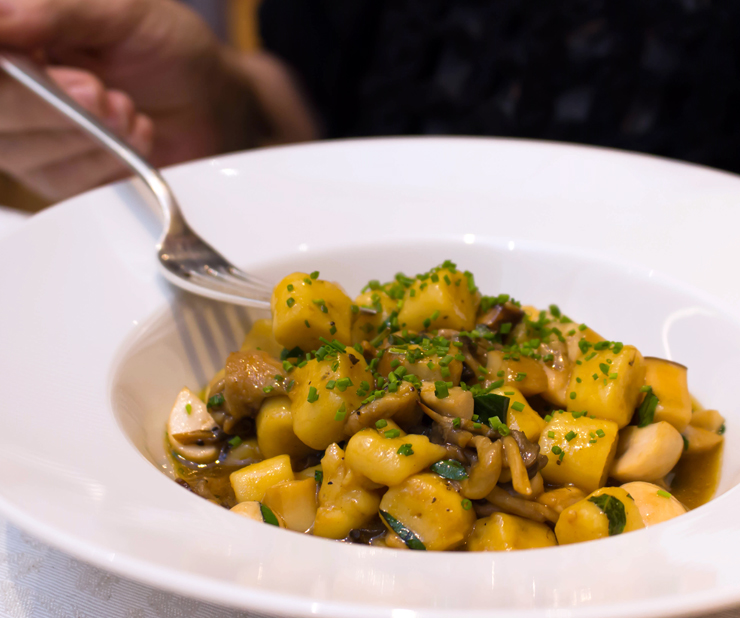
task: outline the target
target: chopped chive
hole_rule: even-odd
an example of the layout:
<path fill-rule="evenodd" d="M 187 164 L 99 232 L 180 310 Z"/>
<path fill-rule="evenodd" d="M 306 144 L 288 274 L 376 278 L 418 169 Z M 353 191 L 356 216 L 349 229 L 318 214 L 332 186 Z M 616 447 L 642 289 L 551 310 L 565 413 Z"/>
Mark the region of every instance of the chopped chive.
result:
<path fill-rule="evenodd" d="M 565 435 L 565 439 L 569 442 L 576 438 L 578 434 L 575 431 L 571 430 Z"/>
<path fill-rule="evenodd" d="M 381 429 L 387 426 L 388 424 L 386 419 L 381 419 L 377 421 L 376 420 L 375 426 L 377 429 Z"/>
<path fill-rule="evenodd" d="M 512 403 L 510 407 L 514 410 L 520 412 L 524 410 L 524 404 L 520 402 L 516 401 Z"/>
<path fill-rule="evenodd" d="M 317 390 L 314 386 L 310 386 L 309 389 L 308 393 L 307 400 L 309 403 L 313 403 L 317 401 L 319 397 Z"/>
<path fill-rule="evenodd" d="M 343 403 L 337 411 L 334 418 L 335 421 L 343 421 L 346 417 L 347 412 L 345 403 Z"/>
<path fill-rule="evenodd" d="M 512 328 L 512 323 L 507 322 L 500 325 L 499 332 L 502 334 L 509 334 Z"/>
<path fill-rule="evenodd" d="M 438 399 L 443 399 L 449 396 L 449 392 L 448 387 L 446 382 L 442 381 L 435 381 L 435 394 Z"/>
<path fill-rule="evenodd" d="M 218 393 L 208 399 L 207 406 L 209 408 L 217 406 L 224 404 L 225 399 L 222 393 Z"/>
<path fill-rule="evenodd" d="M 233 436 L 228 442 L 229 445 L 233 448 L 234 448 L 242 444 L 243 440 L 238 436 Z"/>
<path fill-rule="evenodd" d="M 596 434 L 599 438 L 603 438 L 605 437 L 605 433 L 602 429 L 598 429 L 597 431 L 596 429 Z"/>
<path fill-rule="evenodd" d="M 408 443 L 404 443 L 397 449 L 397 454 L 403 456 L 410 456 L 414 454 L 413 447 L 412 449 L 412 444 Z"/>
<path fill-rule="evenodd" d="M 336 380 L 332 380 L 334 379 L 330 380 L 326 383 L 326 389 L 331 390 L 336 386 Z"/>
<path fill-rule="evenodd" d="M 549 438 L 554 439 L 555 437 L 555 433 L 552 431 L 548 431 L 548 434 L 547 434 Z"/>
<path fill-rule="evenodd" d="M 314 271 L 309 275 L 311 279 L 316 280 L 319 276 L 319 271 L 317 270 L 318 271 Z"/>
<path fill-rule="evenodd" d="M 586 324 L 581 324 L 578 326 L 578 330 L 581 331 L 585 331 L 588 327 L 587 328 Z"/>
<path fill-rule="evenodd" d="M 288 284 L 287 289 L 288 292 L 293 292 L 295 288 L 294 288 L 293 284 Z"/>
<path fill-rule="evenodd" d="M 464 498 L 461 502 L 462 508 L 465 510 L 470 510 L 472 507 L 472 503 L 470 499 Z"/>
<path fill-rule="evenodd" d="M 387 438 L 391 439 L 396 438 L 400 436 L 400 430 L 393 428 L 394 429 L 386 430 L 383 434 L 385 438 Z"/>
<path fill-rule="evenodd" d="M 524 380 L 527 376 L 527 375 L 528 374 L 519 372 L 519 373 L 516 374 L 515 381 L 519 382 Z"/>
<path fill-rule="evenodd" d="M 315 470 L 314 473 L 314 479 L 318 485 L 321 485 L 323 481 L 323 471 L 321 470 Z"/>
<path fill-rule="evenodd" d="M 572 400 L 576 399 L 576 395 L 577 396 L 575 391 L 571 391 L 569 396 L 571 400 Z"/>
<path fill-rule="evenodd" d="M 274 389 L 275 388 L 271 385 L 263 387 L 263 392 L 267 393 L 271 393 Z"/>
<path fill-rule="evenodd" d="M 664 498 L 671 498 L 672 496 L 670 493 L 664 490 L 661 489 L 657 491 L 657 495 Z"/>
<path fill-rule="evenodd" d="M 553 445 L 551 449 L 551 452 L 556 455 L 558 455 L 562 453 L 562 449 L 557 445 Z"/>
<path fill-rule="evenodd" d="M 286 303 L 289 308 L 291 308 L 293 307 L 295 303 L 295 299 L 291 297 L 287 299 Z"/>
<path fill-rule="evenodd" d="M 189 403 L 185 405 L 186 412 L 189 416 L 192 412 L 192 405 Z"/>

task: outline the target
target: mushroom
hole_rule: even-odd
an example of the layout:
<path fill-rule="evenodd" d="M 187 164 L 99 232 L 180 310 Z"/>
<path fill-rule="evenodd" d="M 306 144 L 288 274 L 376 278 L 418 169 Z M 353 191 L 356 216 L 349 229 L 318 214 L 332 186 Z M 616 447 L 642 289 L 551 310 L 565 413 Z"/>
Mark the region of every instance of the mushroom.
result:
<path fill-rule="evenodd" d="M 498 440 L 492 443 L 490 439 L 483 436 L 476 436 L 470 441 L 477 449 L 477 460 L 471 467 L 469 477 L 461 482 L 461 492 L 468 499 L 483 499 L 491 492 L 498 482 L 502 467 L 502 441 Z"/>
<path fill-rule="evenodd" d="M 257 501 L 245 501 L 238 504 L 231 508 L 231 512 L 235 513 L 249 519 L 263 523 L 265 522 L 261 503 Z M 285 524 L 281 516 L 273 512 L 272 514 L 274 515 L 279 527 L 285 528 Z"/>
<path fill-rule="evenodd" d="M 574 486 L 568 486 L 546 491 L 536 498 L 537 502 L 551 508 L 559 514 L 568 507 L 586 498 L 586 494 L 580 489 Z"/>
<path fill-rule="evenodd" d="M 361 406 L 349 416 L 344 428 L 345 434 L 351 436 L 363 429 L 373 426 L 377 420 L 393 418 L 403 423 L 408 420 L 411 424 L 418 423 L 419 418 L 411 418 L 415 415 L 418 399 L 418 393 L 410 383 L 402 382 L 396 392 L 387 392 L 383 397 Z"/>
<path fill-rule="evenodd" d="M 441 399 L 437 397 L 435 393 L 436 387 L 434 383 L 430 382 L 423 382 L 421 390 L 421 398 L 424 403 L 441 415 L 453 418 L 458 418 L 471 421 L 474 413 L 474 400 L 471 391 L 465 391 L 460 387 L 453 387 L 448 389 L 448 396 Z"/>
<path fill-rule="evenodd" d="M 285 395 L 285 375 L 282 365 L 261 350 L 243 350 L 229 355 L 225 364 L 223 378 L 210 389 L 209 395 L 223 394 L 223 406 L 213 410 L 215 418 L 227 433 L 235 433 L 237 424 L 241 419 L 255 417 L 263 400 L 269 396 Z"/>
<path fill-rule="evenodd" d="M 710 450 L 717 446 L 723 440 L 722 436 L 715 432 L 691 425 L 687 425 L 681 435 L 685 438 L 688 443 L 686 450 L 686 454 L 692 454 L 705 452 Z"/>
<path fill-rule="evenodd" d="M 645 526 L 648 527 L 668 520 L 687 512 L 686 507 L 677 499 L 657 485 L 646 482 L 631 482 L 620 486 L 633 498 Z"/>
<path fill-rule="evenodd" d="M 167 428 L 170 443 L 174 451 L 185 459 L 198 463 L 206 463 L 213 462 L 219 455 L 220 447 L 213 444 L 205 444 L 205 438 L 213 437 L 213 428 L 217 426 L 213 418 L 208 412 L 206 405 L 189 388 L 183 388 L 177 396 L 169 417 Z"/>
<path fill-rule="evenodd" d="M 683 453 L 684 443 L 680 433 L 669 422 L 661 421 L 641 428 L 636 426 L 629 426 L 620 432 L 618 450 L 609 475 L 620 482 L 639 481 L 656 481 L 663 478 L 676 464 Z"/>
<path fill-rule="evenodd" d="M 478 318 L 478 323 L 483 325 L 493 332 L 498 332 L 502 324 L 506 323 L 510 323 L 512 327 L 519 323 L 524 315 L 524 311 L 512 302 L 508 301 L 502 304 L 496 304 Z"/>

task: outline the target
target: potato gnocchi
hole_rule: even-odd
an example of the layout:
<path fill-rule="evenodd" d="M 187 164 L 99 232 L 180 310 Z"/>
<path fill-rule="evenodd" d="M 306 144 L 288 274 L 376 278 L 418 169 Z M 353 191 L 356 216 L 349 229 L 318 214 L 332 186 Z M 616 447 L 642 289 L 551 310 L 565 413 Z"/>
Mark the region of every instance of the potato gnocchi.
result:
<path fill-rule="evenodd" d="M 200 396 L 186 388 L 178 394 L 167 424 L 167 443 L 179 484 L 247 519 L 325 538 L 399 549 L 430 550 L 506 551 L 554 546 L 614 536 L 666 521 L 709 500 L 717 485 L 725 424 L 719 412 L 702 408 L 689 394 L 686 367 L 668 360 L 643 356 L 635 346 L 607 340 L 584 324 L 569 319 L 555 304 L 544 310 L 527 307 L 507 295 L 484 296 L 471 273 L 449 261 L 413 278 L 399 273 L 391 283 L 370 282 L 353 302 L 337 284 L 319 279 L 319 273 L 292 273 L 273 290 L 271 320 L 259 320 Z"/>

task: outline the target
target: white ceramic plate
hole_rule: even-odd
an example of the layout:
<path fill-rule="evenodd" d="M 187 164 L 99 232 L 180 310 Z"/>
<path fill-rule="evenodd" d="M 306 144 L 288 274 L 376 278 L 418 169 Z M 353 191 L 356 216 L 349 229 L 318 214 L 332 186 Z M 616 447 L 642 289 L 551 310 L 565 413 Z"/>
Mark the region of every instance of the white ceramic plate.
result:
<path fill-rule="evenodd" d="M 593 543 L 507 554 L 405 552 L 336 543 L 280 530 L 239 518 L 181 489 L 163 473 L 163 426 L 173 398 L 181 386 L 200 387 L 236 345 L 252 313 L 179 296 L 158 276 L 153 245 L 158 227 L 129 182 L 94 191 L 41 214 L 0 245 L 0 390 L 5 397 L 0 416 L 0 509 L 19 526 L 81 558 L 121 574 L 186 595 L 276 615 L 387 618 L 506 616 L 662 616 L 709 610 L 740 601 L 740 492 L 732 488 L 740 479 L 738 380 L 740 373 L 740 280 L 737 276 L 740 178 L 705 169 L 610 151 L 529 142 L 468 139 L 415 139 L 344 142 L 258 151 L 180 166 L 166 172 L 193 226 L 236 263 L 276 280 L 291 269 L 318 270 L 354 293 L 370 278 L 389 278 L 400 269 L 414 274 L 448 258 L 475 272 L 482 290 L 508 293 L 536 305 L 556 304 L 609 338 L 636 344 L 645 354 L 666 356 L 689 365 L 690 386 L 705 404 L 717 407 L 729 418 L 721 497 L 685 516 L 650 529 Z"/>

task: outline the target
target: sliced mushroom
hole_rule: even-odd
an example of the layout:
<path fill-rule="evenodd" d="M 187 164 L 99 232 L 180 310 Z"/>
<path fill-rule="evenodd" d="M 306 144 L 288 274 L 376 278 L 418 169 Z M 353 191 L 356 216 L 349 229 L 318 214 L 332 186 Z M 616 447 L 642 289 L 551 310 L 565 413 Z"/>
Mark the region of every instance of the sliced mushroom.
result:
<path fill-rule="evenodd" d="M 345 434 L 351 436 L 363 429 L 372 426 L 379 420 L 401 417 L 402 422 L 413 415 L 417 407 L 418 394 L 414 387 L 408 382 L 402 382 L 395 393 L 387 392 L 384 397 L 376 399 L 369 403 L 361 406 L 349 416 L 344 428 Z"/>
<path fill-rule="evenodd" d="M 687 512 L 686 507 L 678 500 L 659 486 L 646 482 L 631 482 L 621 486 L 633 499 L 646 527 L 674 518 Z"/>
<path fill-rule="evenodd" d="M 491 492 L 498 482 L 502 467 L 503 458 L 502 453 L 502 441 L 498 440 L 492 443 L 488 438 L 481 436 L 475 436 L 471 441 L 477 450 L 477 460 L 471 467 L 469 477 L 461 482 L 461 491 L 464 496 L 470 499 L 483 499 Z"/>
<path fill-rule="evenodd" d="M 709 431 L 689 424 L 683 431 L 681 435 L 689 442 L 685 452 L 691 454 L 706 452 L 716 447 L 724 438 L 715 432 Z"/>
<path fill-rule="evenodd" d="M 492 331 L 498 332 L 502 324 L 509 323 L 514 327 L 520 322 L 524 315 L 524 311 L 512 302 L 508 301 L 504 303 L 495 305 L 478 318 L 477 322 L 485 326 Z"/>
<path fill-rule="evenodd" d="M 618 450 L 609 475 L 620 482 L 641 481 L 656 481 L 663 478 L 676 464 L 683 453 L 684 445 L 681 435 L 670 423 L 662 421 L 640 428 L 631 425 L 620 432 Z"/>
<path fill-rule="evenodd" d="M 421 395 L 422 401 L 428 406 L 443 416 L 454 418 L 460 418 L 466 420 L 471 420 L 474 413 L 474 401 L 472 393 L 459 387 L 455 387 L 448 389 L 448 396 L 442 399 L 438 398 L 435 393 L 436 389 L 435 384 L 431 382 L 425 382 L 422 384 Z"/>
<path fill-rule="evenodd" d="M 213 436 L 212 431 L 216 423 L 208 412 L 206 405 L 189 388 L 183 388 L 177 397 L 169 416 L 167 427 L 168 436 L 172 447 L 177 453 L 186 459 L 198 463 L 208 463 L 213 461 L 219 456 L 220 446 L 200 444 L 196 442 L 200 438 L 190 439 L 194 436 Z"/>
<path fill-rule="evenodd" d="M 568 507 L 586 498 L 586 494 L 580 489 L 574 486 L 568 486 L 547 491 L 536 498 L 537 502 L 551 508 L 559 514 Z"/>

